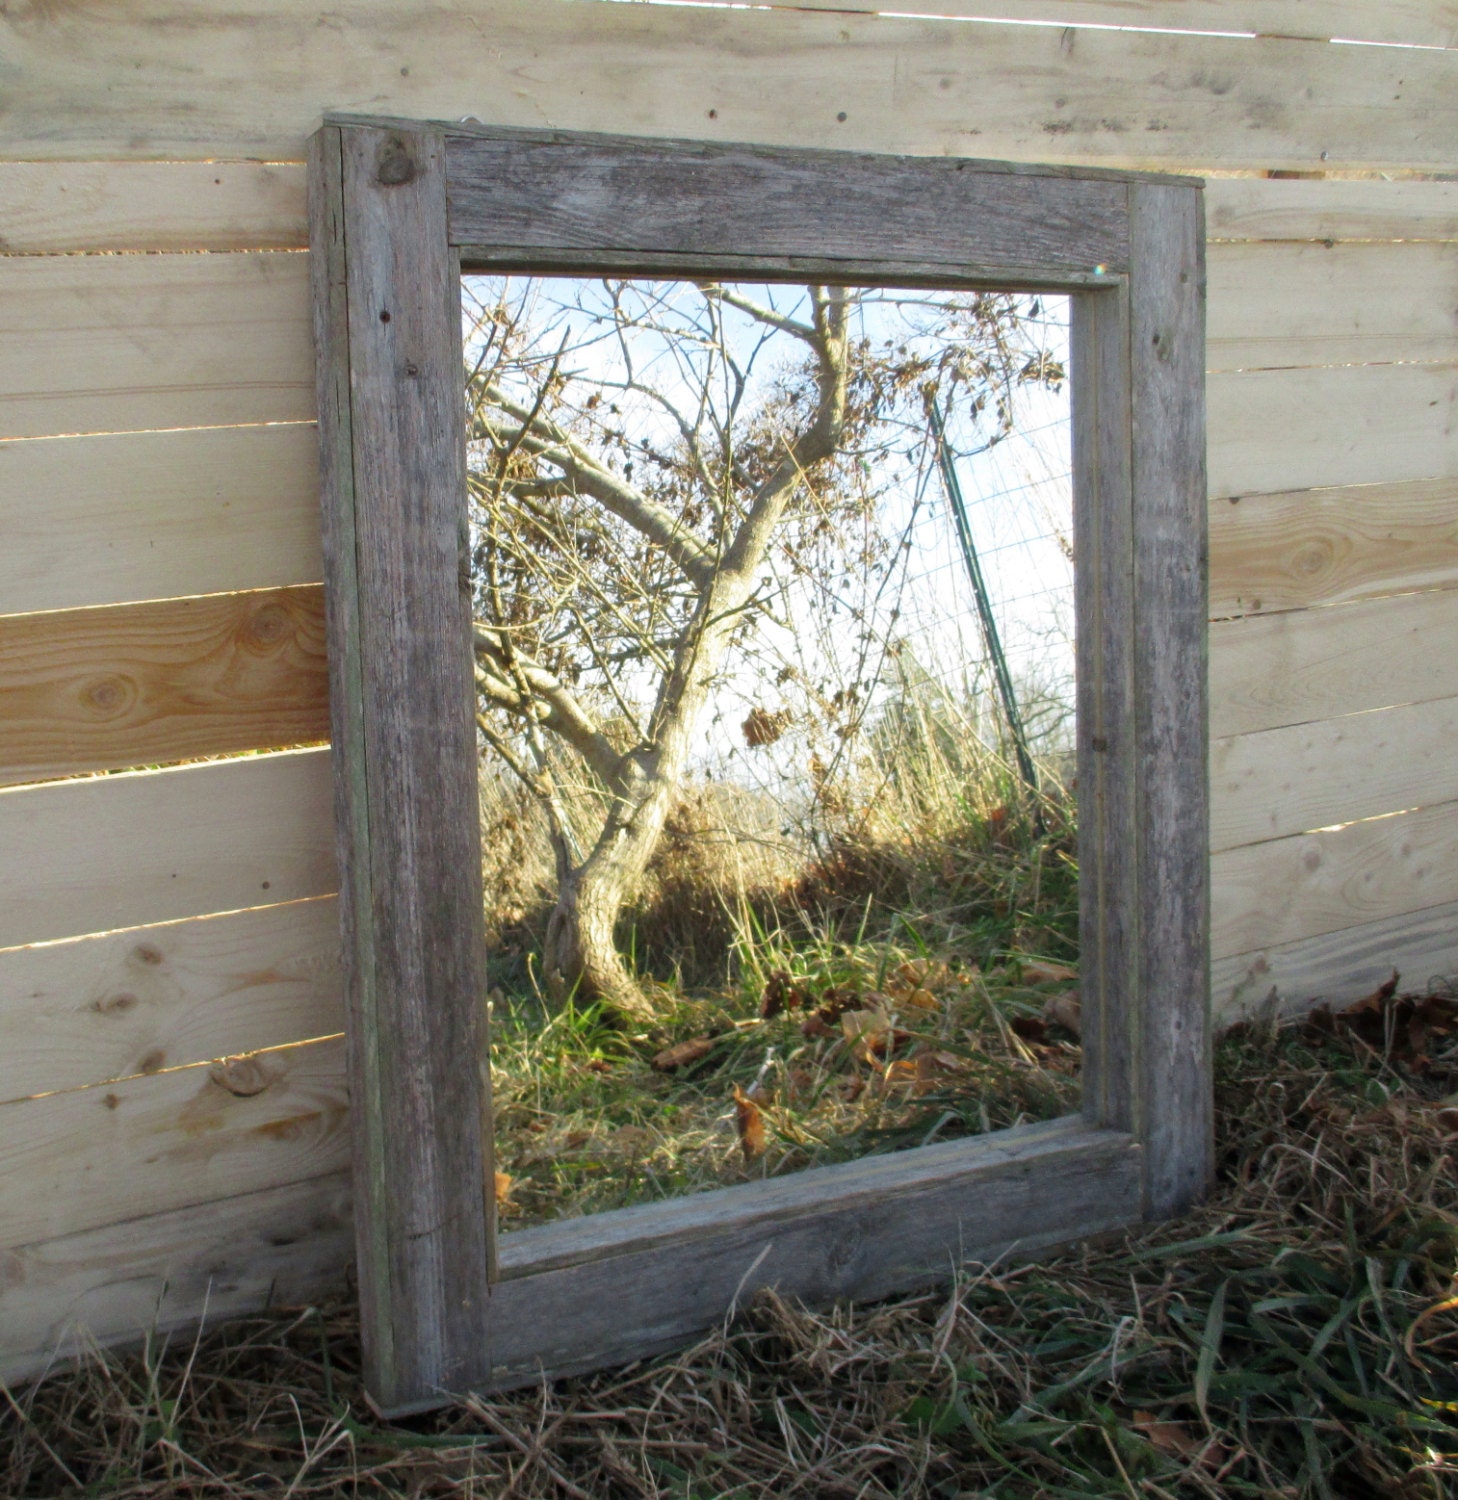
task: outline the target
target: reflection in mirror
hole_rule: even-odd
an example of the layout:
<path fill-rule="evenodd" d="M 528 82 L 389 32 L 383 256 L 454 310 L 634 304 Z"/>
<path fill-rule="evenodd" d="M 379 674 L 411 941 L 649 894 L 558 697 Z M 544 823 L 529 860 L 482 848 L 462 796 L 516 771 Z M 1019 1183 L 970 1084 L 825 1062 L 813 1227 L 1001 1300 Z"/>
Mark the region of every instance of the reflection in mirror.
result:
<path fill-rule="evenodd" d="M 469 494 L 487 937 L 491 955 L 497 1195 L 503 1229 L 1067 1114 L 1078 1104 L 1077 903 L 1073 800 L 1073 568 L 1065 299 L 1015 294 L 493 276 L 464 281 Z"/>

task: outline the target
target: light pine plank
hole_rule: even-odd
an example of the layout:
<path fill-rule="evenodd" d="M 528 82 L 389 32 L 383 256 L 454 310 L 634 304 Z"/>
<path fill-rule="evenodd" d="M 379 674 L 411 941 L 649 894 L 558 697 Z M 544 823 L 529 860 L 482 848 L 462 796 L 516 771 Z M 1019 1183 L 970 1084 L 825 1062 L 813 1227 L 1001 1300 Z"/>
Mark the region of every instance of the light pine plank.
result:
<path fill-rule="evenodd" d="M 1349 602 L 1418 590 L 1458 587 L 1458 477 L 1440 480 L 1330 488 L 1252 496 L 1215 502 L 1210 507 L 1210 613 L 1215 618 Z"/>
<path fill-rule="evenodd" d="M 0 531 L 7 543 L 0 551 L 0 615 L 312 583 L 322 578 L 317 495 L 317 438 L 311 422 L 0 443 Z"/>
<path fill-rule="evenodd" d="M 1290 244 L 1258 243 L 1212 246 L 1209 263 L 1208 369 L 1258 369 L 1399 361 L 1458 362 L 1458 243 L 1366 244 Z"/>
<path fill-rule="evenodd" d="M 351 1261 L 352 1233 L 348 1175 L 333 1173 L 7 1250 L 0 1290 L 0 1377 L 13 1387 L 97 1346 L 126 1349 L 146 1338 L 192 1330 L 205 1315 L 207 1324 L 273 1307 L 308 1302 L 344 1286 Z"/>
<path fill-rule="evenodd" d="M 1218 374 L 1208 377 L 1210 498 L 1277 491 L 1458 476 L 1458 364 L 1363 366 Z"/>
<path fill-rule="evenodd" d="M 231 255 L 134 255 L 18 257 L 0 260 L 0 437 L 11 438 L 304 420 L 313 418 L 312 355 L 308 334 L 307 263 L 303 254 L 269 252 Z"/>
<path fill-rule="evenodd" d="M 0 951 L 0 1101 L 89 1085 L 334 1034 L 343 1030 L 337 901 L 323 898 Z"/>
<path fill-rule="evenodd" d="M 344 1168 L 349 1156 L 343 1039 L 333 1038 L 0 1105 L 0 1247 L 23 1245 L 319 1176 Z"/>
<path fill-rule="evenodd" d="M 336 888 L 328 751 L 306 749 L 159 771 L 147 771 L 0 790 L 0 946 L 13 946 L 332 893 Z"/>
<path fill-rule="evenodd" d="M 329 734 L 322 587 L 311 586 L 22 616 L 0 616 L 0 784 L 322 742 Z"/>
<path fill-rule="evenodd" d="M 1210 626 L 1211 734 L 1217 738 L 1321 720 L 1409 703 L 1458 697 L 1458 652 L 1445 647 L 1458 637 L 1458 591 L 1444 590 L 1311 610 L 1216 622 Z"/>
<path fill-rule="evenodd" d="M 1338 179 L 1310 180 L 1251 178 L 1209 178 L 1206 182 L 1207 231 L 1211 241 L 1309 240 L 1448 241 L 1458 239 L 1458 182 L 1393 181 L 1378 179 Z"/>
<path fill-rule="evenodd" d="M 8 151 L 32 159 L 241 158 L 294 161 L 326 108 L 451 121 L 470 115 L 493 123 L 997 158 L 1136 164 L 1163 161 L 1230 167 L 1449 167 L 1458 120 L 1452 59 L 1445 52 L 1316 45 L 1304 42 L 759 10 L 495 0 L 465 9 L 351 0 L 322 19 L 287 0 L 256 0 L 246 9 L 193 20 L 151 0 L 118 7 L 37 11 L 6 34 Z"/>
<path fill-rule="evenodd" d="M 1458 801 L 1458 699 L 1444 699 L 1216 740 L 1211 747 L 1212 850 L 1220 850 L 1419 806 Z"/>
<path fill-rule="evenodd" d="M 286 163 L 92 161 L 88 162 L 0 162 L 0 253 L 11 255 L 112 251 L 223 251 L 303 248 L 307 242 L 303 168 Z"/>
<path fill-rule="evenodd" d="M 1374 6 L 1369 0 L 1198 0 L 928 0 L 795 0 L 795 8 L 917 13 L 1049 23 L 1065 26 L 1114 26 L 1223 32 L 1249 32 L 1273 36 L 1327 40 L 1332 38 L 1438 47 L 1458 46 L 1458 7 L 1449 0 L 1399 0 Z"/>
<path fill-rule="evenodd" d="M 1458 900 L 1458 805 L 1450 802 L 1340 827 L 1242 847 L 1213 855 L 1213 957 L 1220 958 L 1275 947 Z"/>
<path fill-rule="evenodd" d="M 1286 1013 L 1300 1012 L 1319 999 L 1338 1006 L 1360 999 L 1399 971 L 1402 990 L 1419 989 L 1435 976 L 1458 976 L 1458 903 L 1448 903 L 1278 946 L 1217 960 L 1212 966 L 1212 990 L 1217 1019 L 1223 1024 L 1258 1013 L 1270 1005 Z"/>

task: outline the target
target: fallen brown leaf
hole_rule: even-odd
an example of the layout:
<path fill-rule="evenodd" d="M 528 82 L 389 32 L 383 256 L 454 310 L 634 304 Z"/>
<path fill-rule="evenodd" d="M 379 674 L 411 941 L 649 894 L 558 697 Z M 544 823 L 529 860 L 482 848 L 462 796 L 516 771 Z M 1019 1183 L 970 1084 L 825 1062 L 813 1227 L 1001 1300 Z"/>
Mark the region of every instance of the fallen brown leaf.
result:
<path fill-rule="evenodd" d="M 805 990 L 796 985 L 786 970 L 776 970 L 769 975 L 762 994 L 760 1012 L 762 1018 L 771 1019 L 787 1010 L 799 1008 L 804 1005 L 806 998 Z"/>
<path fill-rule="evenodd" d="M 509 1174 L 499 1171 L 494 1171 L 494 1195 L 496 1206 L 500 1209 L 514 1206 L 511 1202 L 510 1196 L 513 1185 L 513 1179 Z"/>
<path fill-rule="evenodd" d="M 1081 1008 L 1079 990 L 1071 989 L 1054 995 L 1047 1000 L 1043 1008 L 1042 1017 L 1046 1022 L 1057 1025 L 1077 1036 L 1081 1036 Z"/>
<path fill-rule="evenodd" d="M 714 1037 L 697 1037 L 675 1044 L 659 1052 L 651 1061 L 651 1066 L 659 1072 L 670 1072 L 700 1060 L 712 1050 Z"/>
<path fill-rule="evenodd" d="M 733 1094 L 736 1111 L 736 1125 L 740 1147 L 747 1162 L 751 1162 L 766 1150 L 766 1135 L 762 1111 L 754 1100 L 736 1083 Z"/>
<path fill-rule="evenodd" d="M 1022 981 L 1031 985 L 1074 980 L 1079 976 L 1077 970 L 1068 966 L 1051 963 L 1032 962 L 1022 964 Z"/>
<path fill-rule="evenodd" d="M 1137 1410 L 1133 1413 L 1132 1426 L 1158 1450 L 1170 1456 L 1182 1459 L 1189 1459 L 1199 1452 L 1204 1443 L 1183 1423 L 1159 1420 L 1152 1412 Z"/>

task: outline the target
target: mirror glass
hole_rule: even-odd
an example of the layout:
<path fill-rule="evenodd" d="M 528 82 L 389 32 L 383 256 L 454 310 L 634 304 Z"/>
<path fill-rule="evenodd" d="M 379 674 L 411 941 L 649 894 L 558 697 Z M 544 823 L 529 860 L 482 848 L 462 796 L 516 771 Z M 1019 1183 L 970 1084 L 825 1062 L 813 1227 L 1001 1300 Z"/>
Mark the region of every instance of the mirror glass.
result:
<path fill-rule="evenodd" d="M 1022 293 L 473 275 L 463 280 L 470 527 L 499 1218 L 503 1230 L 1068 1114 L 1079 1106 L 1073 596 L 1067 299 Z"/>

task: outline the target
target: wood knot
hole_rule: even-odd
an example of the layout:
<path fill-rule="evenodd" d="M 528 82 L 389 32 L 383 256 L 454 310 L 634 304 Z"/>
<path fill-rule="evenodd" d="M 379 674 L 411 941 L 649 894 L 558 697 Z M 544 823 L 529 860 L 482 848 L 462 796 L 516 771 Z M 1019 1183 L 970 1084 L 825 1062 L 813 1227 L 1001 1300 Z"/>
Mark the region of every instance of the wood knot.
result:
<path fill-rule="evenodd" d="M 377 179 L 382 185 L 389 186 L 403 185 L 411 181 L 416 174 L 416 166 L 409 154 L 399 142 L 391 142 L 383 149 L 377 168 Z"/>
<path fill-rule="evenodd" d="M 272 646 L 289 634 L 289 618 L 286 610 L 279 603 L 269 603 L 260 607 L 250 616 L 247 627 L 250 640 L 261 646 Z"/>
<path fill-rule="evenodd" d="M 134 993 L 122 992 L 104 997 L 93 1002 L 91 1009 L 102 1015 L 114 1015 L 124 1013 L 138 1005 L 138 998 Z"/>
<path fill-rule="evenodd" d="M 97 716 L 103 718 L 112 718 L 126 712 L 136 698 L 135 686 L 125 677 L 118 675 L 108 675 L 95 679 L 87 684 L 82 693 L 82 703 Z"/>
<path fill-rule="evenodd" d="M 275 1079 L 263 1058 L 256 1054 L 244 1054 L 221 1059 L 209 1068 L 210 1081 L 235 1097 L 246 1098 L 261 1094 Z"/>

